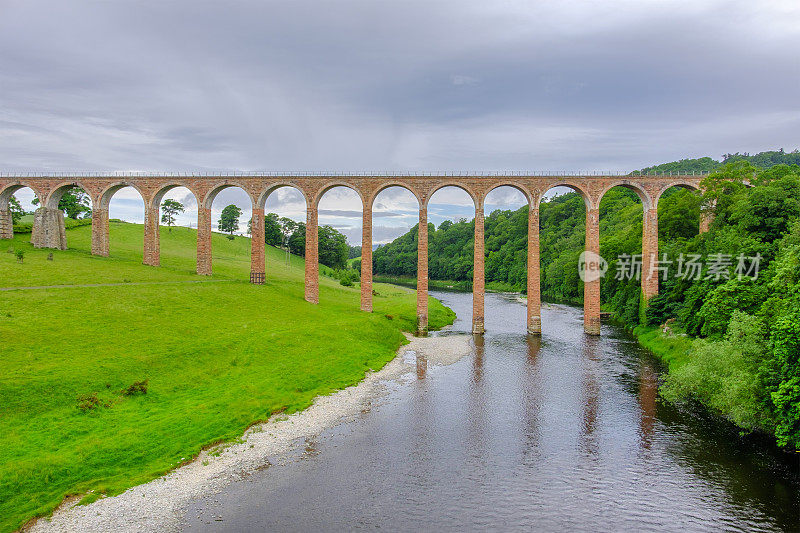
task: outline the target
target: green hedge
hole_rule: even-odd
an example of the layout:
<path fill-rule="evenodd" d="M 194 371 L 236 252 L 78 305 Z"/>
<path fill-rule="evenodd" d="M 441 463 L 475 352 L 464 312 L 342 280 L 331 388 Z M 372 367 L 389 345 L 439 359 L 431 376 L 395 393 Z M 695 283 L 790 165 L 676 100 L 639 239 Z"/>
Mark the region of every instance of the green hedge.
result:
<path fill-rule="evenodd" d="M 76 220 L 76 219 L 65 218 L 65 228 L 69 229 L 81 226 L 91 225 L 93 219 L 89 218 L 80 219 Z M 32 223 L 20 223 L 18 224 L 14 224 L 13 227 L 14 234 L 32 233 Z"/>

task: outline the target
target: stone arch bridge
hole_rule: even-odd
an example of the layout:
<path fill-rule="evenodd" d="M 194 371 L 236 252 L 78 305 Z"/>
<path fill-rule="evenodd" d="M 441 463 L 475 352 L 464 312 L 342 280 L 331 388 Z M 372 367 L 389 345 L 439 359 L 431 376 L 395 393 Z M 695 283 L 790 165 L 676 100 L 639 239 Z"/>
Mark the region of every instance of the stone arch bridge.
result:
<path fill-rule="evenodd" d="M 32 241 L 35 247 L 66 249 L 63 214 L 58 208 L 61 197 L 70 187 L 78 186 L 92 198 L 92 254 L 108 256 L 108 206 L 114 193 L 124 187 L 131 186 L 141 194 L 145 207 L 143 263 L 152 266 L 160 265 L 159 230 L 160 203 L 166 192 L 175 187 L 186 187 L 193 193 L 198 203 L 197 238 L 197 274 L 211 275 L 211 207 L 214 197 L 226 187 L 239 187 L 247 193 L 252 203 L 251 283 L 264 283 L 265 274 L 264 209 L 268 196 L 278 188 L 286 186 L 297 188 L 305 197 L 307 209 L 306 237 L 305 300 L 318 304 L 318 203 L 323 194 L 332 187 L 343 186 L 355 190 L 362 200 L 363 211 L 361 309 L 370 312 L 372 308 L 372 210 L 374 199 L 384 189 L 395 185 L 409 190 L 419 201 L 417 303 L 418 326 L 421 333 L 427 330 L 428 306 L 428 239 L 427 208 L 430 197 L 441 187 L 455 186 L 467 192 L 475 204 L 475 233 L 473 299 L 473 332 L 482 334 L 484 321 L 484 199 L 496 187 L 509 186 L 521 191 L 529 205 L 528 244 L 528 333 L 538 335 L 541 331 L 540 307 L 539 206 L 544 194 L 555 186 L 568 187 L 583 196 L 586 210 L 586 251 L 597 255 L 588 254 L 587 269 L 599 267 L 592 258 L 599 256 L 599 205 L 604 194 L 613 187 L 622 186 L 634 190 L 643 204 L 642 289 L 645 300 L 658 293 L 658 276 L 646 276 L 658 255 L 658 230 L 657 207 L 661 195 L 673 185 L 698 190 L 703 175 L 614 175 L 522 174 L 490 175 L 483 174 L 399 175 L 304 175 L 237 172 L 215 175 L 175 174 L 53 174 L 0 176 L 0 239 L 14 237 L 8 202 L 12 194 L 23 187 L 31 188 L 42 203 L 35 214 Z M 600 282 L 597 278 L 584 284 L 584 328 L 588 334 L 600 334 Z M 702 218 L 700 231 L 707 229 L 708 219 Z"/>

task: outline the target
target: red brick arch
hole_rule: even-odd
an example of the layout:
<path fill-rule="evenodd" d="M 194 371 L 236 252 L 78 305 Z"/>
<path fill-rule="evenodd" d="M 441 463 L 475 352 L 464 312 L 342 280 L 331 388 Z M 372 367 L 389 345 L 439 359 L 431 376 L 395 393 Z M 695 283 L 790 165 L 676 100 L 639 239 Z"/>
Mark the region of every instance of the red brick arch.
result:
<path fill-rule="evenodd" d="M 321 188 L 319 190 L 314 197 L 314 205 L 318 205 L 323 196 L 332 189 L 338 187 L 345 187 L 355 192 L 359 197 L 362 203 L 362 210 L 365 204 L 365 197 L 360 187 L 356 184 L 345 181 L 333 181 L 327 183 Z"/>
<path fill-rule="evenodd" d="M 582 197 L 587 208 L 591 207 L 593 205 L 592 198 L 588 190 L 573 182 L 564 181 L 562 182 L 547 183 L 539 192 L 538 196 L 534 200 L 535 209 L 538 209 L 544 196 L 552 189 L 558 187 L 565 187 L 569 188 L 574 192 L 578 194 Z"/>
<path fill-rule="evenodd" d="M 655 197 L 656 206 L 661 197 L 667 190 L 673 187 L 678 187 L 683 188 L 694 191 L 699 191 L 701 190 L 698 183 L 693 183 L 685 181 L 673 181 L 663 186 L 658 190 L 656 198 Z"/>
<path fill-rule="evenodd" d="M 158 184 L 149 200 L 145 200 L 148 207 L 160 207 L 161 204 L 166 193 L 173 189 L 181 187 L 188 189 L 194 198 L 197 205 L 200 206 L 200 201 L 197 194 L 190 184 L 180 181 L 169 181 L 171 182 L 160 183 Z"/>
<path fill-rule="evenodd" d="M 228 188 L 237 187 L 243 190 L 248 196 L 251 202 L 251 210 L 256 207 L 256 201 L 249 189 L 251 189 L 243 183 L 236 181 L 232 181 L 226 180 L 225 182 L 214 184 L 203 197 L 201 206 L 208 209 L 211 209 L 215 197 L 223 190 Z"/>
<path fill-rule="evenodd" d="M 141 189 L 136 184 L 125 181 L 121 181 L 107 186 L 101 192 L 97 198 L 98 199 L 93 199 L 93 203 L 97 208 L 108 209 L 111 199 L 116 192 L 126 187 L 130 187 L 137 191 L 145 204 L 145 208 L 147 205 L 147 200 L 145 195 Z"/>
<path fill-rule="evenodd" d="M 475 190 L 467 184 L 456 180 L 446 180 L 448 181 L 438 182 L 431 186 L 428 190 L 424 200 L 424 205 L 426 208 L 431 199 L 436 192 L 446 187 L 455 187 L 461 189 L 469 195 L 473 202 L 473 208 L 482 205 L 481 200 Z"/>
<path fill-rule="evenodd" d="M 270 183 L 268 187 L 259 194 L 257 198 L 256 208 L 260 209 L 264 209 L 269 196 L 277 190 L 281 188 L 292 188 L 298 191 L 302 195 L 307 207 L 310 203 L 306 193 L 302 186 L 296 182 L 290 181 L 278 181 L 280 182 Z"/>
<path fill-rule="evenodd" d="M 639 198 L 645 210 L 654 208 L 656 204 L 656 200 L 648 193 L 646 189 L 634 181 L 628 180 L 621 180 L 617 182 L 612 181 L 603 188 L 598 199 L 598 207 L 604 195 L 611 189 L 615 187 L 623 187 L 634 191 Z"/>
<path fill-rule="evenodd" d="M 529 269 L 528 326 L 531 333 L 539 333 L 538 264 L 538 209 L 543 195 L 553 187 L 565 186 L 581 194 L 587 210 L 586 251 L 599 252 L 599 203 L 606 191 L 619 184 L 636 190 L 645 207 L 643 243 L 648 242 L 648 251 L 657 251 L 657 215 L 655 208 L 662 193 L 671 186 L 698 187 L 703 176 L 635 176 L 543 174 L 469 175 L 306 175 L 252 174 L 233 172 L 225 175 L 169 174 L 140 175 L 60 174 L 0 176 L 0 227 L 8 219 L 7 200 L 13 190 L 26 186 L 32 188 L 42 202 L 37 220 L 49 228 L 48 235 L 53 235 L 59 223 L 57 205 L 63 190 L 76 184 L 92 198 L 96 214 L 92 221 L 93 252 L 103 256 L 107 251 L 107 227 L 102 216 L 114 191 L 126 184 L 137 189 L 145 201 L 145 264 L 159 265 L 159 204 L 168 189 L 181 186 L 188 188 L 197 199 L 198 213 L 197 272 L 201 274 L 211 274 L 211 204 L 218 191 L 237 185 L 249 195 L 253 212 L 251 281 L 258 283 L 264 280 L 263 208 L 270 193 L 282 186 L 295 187 L 303 196 L 307 205 L 306 300 L 318 302 L 318 277 L 316 241 L 317 205 L 324 192 L 335 186 L 345 186 L 355 190 L 362 200 L 364 220 L 363 257 L 371 257 L 371 213 L 376 196 L 388 187 L 397 186 L 409 191 L 417 198 L 420 214 L 418 245 L 418 327 L 423 332 L 427 325 L 427 205 L 433 194 L 442 187 L 455 186 L 467 192 L 476 207 L 474 304 L 473 327 L 476 332 L 483 331 L 482 269 L 483 261 L 483 206 L 487 194 L 496 187 L 509 186 L 519 189 L 529 202 Z M 599 282 L 584 282 L 584 324 L 587 332 L 599 334 Z M 362 269 L 362 309 L 371 310 L 371 269 L 365 264 Z M 657 284 L 648 286 L 642 284 L 645 298 L 657 292 Z M 53 240 L 40 245 L 46 247 L 61 247 Z M 7 235 L 0 230 L 0 239 Z"/>
<path fill-rule="evenodd" d="M 378 195 L 385 190 L 394 187 L 402 188 L 410 192 L 418 201 L 418 205 L 422 205 L 419 191 L 410 183 L 399 180 L 389 180 L 391 181 L 382 182 L 368 197 L 367 204 L 371 210 L 374 206 L 374 203 Z"/>
<path fill-rule="evenodd" d="M 515 189 L 521 193 L 530 206 L 533 202 L 534 195 L 532 192 L 526 185 L 518 182 L 508 181 L 501 181 L 490 185 L 482 196 L 480 204 L 482 207 L 489 193 L 501 187 L 510 187 Z"/>
<path fill-rule="evenodd" d="M 64 193 L 69 189 L 74 187 L 78 187 L 89 196 L 92 202 L 92 207 L 95 208 L 94 204 L 98 195 L 97 186 L 93 187 L 80 180 L 75 180 L 77 181 L 62 182 L 55 185 L 48 194 L 42 205 L 51 209 L 58 209 L 58 205 Z"/>

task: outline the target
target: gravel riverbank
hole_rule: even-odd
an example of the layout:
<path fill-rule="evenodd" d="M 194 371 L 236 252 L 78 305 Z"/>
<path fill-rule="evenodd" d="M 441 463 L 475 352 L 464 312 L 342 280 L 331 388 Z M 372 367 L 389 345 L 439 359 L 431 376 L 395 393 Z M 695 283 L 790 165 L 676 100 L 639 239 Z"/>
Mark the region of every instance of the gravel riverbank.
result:
<path fill-rule="evenodd" d="M 419 338 L 408 335 L 410 343 L 400 348 L 396 357 L 379 371 L 368 374 L 362 382 L 328 396 L 319 396 L 307 410 L 290 415 L 277 415 L 267 422 L 253 426 L 236 443 L 227 443 L 203 452 L 192 462 L 162 477 L 140 486 L 134 487 L 115 497 L 102 498 L 89 505 L 76 506 L 77 500 L 64 502 L 51 517 L 40 519 L 24 530 L 36 533 L 74 531 L 86 532 L 177 531 L 189 502 L 216 492 L 229 482 L 245 477 L 250 473 L 268 466 L 300 445 L 304 439 L 317 435 L 324 430 L 360 415 L 385 394 L 387 382 L 402 379 L 415 370 L 418 356 L 424 358 L 428 365 L 450 365 L 471 351 L 472 339 L 471 335 L 447 335 Z"/>

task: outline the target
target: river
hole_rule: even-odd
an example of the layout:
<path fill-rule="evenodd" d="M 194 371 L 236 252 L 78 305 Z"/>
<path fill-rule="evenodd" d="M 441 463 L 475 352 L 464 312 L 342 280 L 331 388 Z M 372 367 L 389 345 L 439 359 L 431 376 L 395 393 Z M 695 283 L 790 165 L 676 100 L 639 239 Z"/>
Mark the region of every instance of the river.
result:
<path fill-rule="evenodd" d="M 542 314 L 542 339 L 525 336 L 525 306 L 508 295 L 486 294 L 486 336 L 474 338 L 474 352 L 452 365 L 435 367 L 419 360 L 411 379 L 391 384 L 391 392 L 356 420 L 340 424 L 298 447 L 297 453 L 226 487 L 222 493 L 193 503 L 186 513 L 186 531 L 332 531 L 357 529 L 436 530 L 515 529 L 601 531 L 800 531 L 800 476 L 796 464 L 769 447 L 741 438 L 729 425 L 689 409 L 678 410 L 657 398 L 660 365 L 619 327 L 604 325 L 601 338 L 583 335 L 581 310 L 563 305 L 545 305 Z M 433 293 L 459 315 L 451 334 L 470 331 L 471 293 Z"/>

